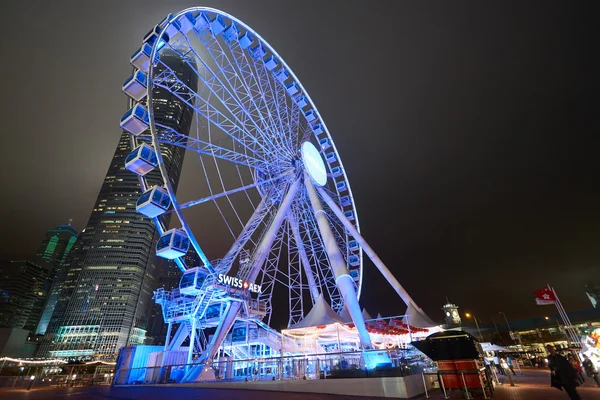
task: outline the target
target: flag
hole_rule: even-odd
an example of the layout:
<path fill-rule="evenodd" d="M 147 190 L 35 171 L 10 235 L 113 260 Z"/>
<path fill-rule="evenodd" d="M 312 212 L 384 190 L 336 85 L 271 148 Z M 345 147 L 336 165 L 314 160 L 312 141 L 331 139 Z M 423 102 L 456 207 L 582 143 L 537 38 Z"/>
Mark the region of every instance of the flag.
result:
<path fill-rule="evenodd" d="M 597 306 L 598 301 L 596 296 L 591 294 L 588 292 L 586 292 L 586 294 L 588 297 L 594 308 L 598 307 Z"/>
<path fill-rule="evenodd" d="M 534 292 L 536 296 L 536 303 L 539 305 L 544 305 L 555 304 L 556 300 L 556 297 L 554 293 L 553 289 L 552 289 L 548 287 L 544 287 Z"/>

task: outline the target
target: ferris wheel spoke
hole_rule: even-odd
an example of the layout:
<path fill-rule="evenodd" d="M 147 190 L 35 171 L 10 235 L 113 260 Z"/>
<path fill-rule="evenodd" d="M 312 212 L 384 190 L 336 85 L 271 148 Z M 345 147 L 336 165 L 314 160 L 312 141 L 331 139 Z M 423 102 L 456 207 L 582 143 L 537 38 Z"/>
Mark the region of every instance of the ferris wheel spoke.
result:
<path fill-rule="evenodd" d="M 189 39 L 185 35 L 188 45 L 188 51 L 183 55 L 178 48 L 172 50 L 176 52 L 182 56 L 182 57 L 203 83 L 205 88 L 207 88 L 213 97 L 217 99 L 220 103 L 230 114 L 239 125 L 241 130 L 247 136 L 242 138 L 248 146 L 260 147 L 262 152 L 270 156 L 273 150 L 266 150 L 259 139 L 264 138 L 265 136 L 244 109 L 244 107 L 233 91 L 223 82 L 218 73 L 211 68 L 200 54 L 198 54 L 194 47 L 190 44 Z M 201 62 L 201 66 L 199 69 L 196 63 L 191 61 L 195 58 Z M 202 99 L 201 104 L 209 103 L 208 100 Z M 200 35 L 196 30 L 195 35 Z M 211 108 L 216 108 L 211 105 Z"/>
<path fill-rule="evenodd" d="M 272 138 L 270 138 L 260 110 L 256 105 L 254 98 L 247 85 L 237 72 L 228 56 L 217 39 L 212 34 L 209 29 L 200 32 L 194 30 L 198 39 L 203 42 L 207 51 L 219 69 L 216 73 L 203 61 L 206 68 L 210 70 L 223 89 L 221 94 L 230 96 L 233 103 L 238 105 L 238 114 L 245 114 L 256 128 L 258 133 L 266 143 L 272 143 Z M 272 151 L 283 155 L 284 148 L 277 146 L 273 146 Z M 223 81 L 220 76 L 228 83 L 228 88 L 224 85 Z"/>
<path fill-rule="evenodd" d="M 214 126 L 233 139 L 240 145 L 250 151 L 256 156 L 260 158 L 271 158 L 270 155 L 271 150 L 267 150 L 251 133 L 246 130 L 244 124 L 239 121 L 233 121 L 216 108 L 216 107 L 182 82 L 170 68 L 165 67 L 165 70 L 155 78 L 155 85 L 168 91 L 174 95 L 199 114 L 203 116 Z"/>
<path fill-rule="evenodd" d="M 292 174 L 294 170 L 288 170 L 282 174 L 275 177 L 269 179 L 230 190 L 199 199 L 187 202 L 180 205 L 180 209 L 190 208 L 196 205 L 215 200 L 222 197 L 228 196 L 235 193 L 257 187 L 264 184 L 274 182 Z"/>
<path fill-rule="evenodd" d="M 283 126 L 279 117 L 279 123 L 275 120 L 278 116 L 277 110 L 271 107 L 275 104 L 273 98 L 269 80 L 262 58 L 251 57 L 253 61 L 249 62 L 249 57 L 241 47 L 237 41 L 230 41 L 229 46 L 234 58 L 242 79 L 252 97 L 256 116 L 260 121 L 265 131 L 269 132 L 272 139 L 277 142 L 277 145 L 286 149 L 289 155 L 293 157 L 295 152 L 283 133 Z M 263 64 L 257 68 L 258 63 Z"/>
<path fill-rule="evenodd" d="M 220 261 L 217 268 L 224 273 L 228 273 L 231 268 L 232 263 L 246 244 L 249 241 L 256 230 L 263 221 L 268 213 L 270 212 L 274 204 L 273 199 L 270 195 L 272 193 L 269 193 L 263 197 L 261 201 L 246 224 L 244 228 L 226 254 Z"/>
<path fill-rule="evenodd" d="M 209 142 L 198 139 L 191 136 L 183 135 L 172 128 L 161 124 L 155 124 L 160 130 L 157 132 L 158 140 L 161 144 L 167 144 L 187 149 L 197 153 L 215 157 L 234 163 L 238 165 L 242 165 L 254 168 L 262 168 L 265 166 L 275 166 L 275 165 L 260 159 L 250 156 L 246 153 L 240 153 L 234 150 L 222 147 Z M 148 136 L 140 135 L 140 139 L 150 141 L 152 137 Z"/>

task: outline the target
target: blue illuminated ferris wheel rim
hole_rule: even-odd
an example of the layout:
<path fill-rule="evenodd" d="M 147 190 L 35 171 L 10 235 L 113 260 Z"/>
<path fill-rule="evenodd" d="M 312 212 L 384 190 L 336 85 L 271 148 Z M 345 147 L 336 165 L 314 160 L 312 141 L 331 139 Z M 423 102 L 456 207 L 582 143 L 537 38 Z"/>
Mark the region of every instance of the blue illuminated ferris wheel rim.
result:
<path fill-rule="evenodd" d="M 277 59 L 296 83 L 317 117 L 324 132 L 323 133 L 329 141 L 331 152 L 335 153 L 336 161 L 341 169 L 344 185 L 334 185 L 338 200 L 341 196 L 340 187 L 347 191 L 347 195 L 350 199 L 350 204 L 353 214 L 353 219 L 356 229 L 360 232 L 359 222 L 351 187 L 343 167 L 343 163 L 328 129 L 312 99 L 298 78 L 284 60 L 267 41 L 245 23 L 233 16 L 220 10 L 208 7 L 193 7 L 178 12 L 163 28 L 153 45 L 150 60 L 156 60 L 160 47 L 161 40 L 170 26 L 180 17 L 189 14 L 207 12 L 226 18 L 243 28 L 259 41 L 262 46 L 270 51 Z M 148 85 L 147 96 L 148 112 L 153 144 L 158 160 L 158 166 L 163 177 L 164 184 L 171 197 L 173 209 L 181 223 L 183 228 L 187 232 L 193 245 L 198 251 L 200 247 L 186 221 L 169 179 L 164 179 L 169 175 L 163 161 L 157 136 L 157 130 L 154 117 L 153 100 L 153 89 L 154 85 L 153 78 L 154 62 L 150 61 L 148 73 Z M 359 270 L 359 279 L 357 283 L 357 298 L 361 294 L 363 274 L 363 256 L 362 249 L 359 249 L 357 254 L 360 263 Z M 198 254 L 206 266 L 210 266 L 210 262 L 200 249 Z M 161 235 L 165 230 L 158 218 L 153 219 Z M 331 176 L 333 175 L 331 163 L 325 163 Z M 185 268 L 179 260 L 175 260 L 181 268 Z M 142 188 L 145 189 L 145 183 L 142 181 Z"/>

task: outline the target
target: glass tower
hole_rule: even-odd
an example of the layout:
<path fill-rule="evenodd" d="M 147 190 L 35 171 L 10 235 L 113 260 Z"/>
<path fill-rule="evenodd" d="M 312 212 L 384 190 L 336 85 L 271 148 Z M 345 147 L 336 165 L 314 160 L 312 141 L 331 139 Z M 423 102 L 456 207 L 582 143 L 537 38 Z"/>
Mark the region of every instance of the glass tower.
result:
<path fill-rule="evenodd" d="M 51 285 L 48 290 L 48 295 L 43 305 L 43 311 L 34 334 L 41 335 L 45 334 L 47 327 L 53 313 L 62 285 L 62 278 L 68 257 L 74 245 L 77 238 L 77 233 L 70 223 L 61 225 L 53 229 L 47 231 L 45 236 L 37 252 L 38 259 L 43 260 L 48 269 L 49 281 Z"/>
<path fill-rule="evenodd" d="M 122 346 L 145 343 L 147 328 L 153 304 L 152 293 L 158 286 L 164 271 L 172 271 L 173 267 L 155 255 L 155 247 L 159 236 L 153 222 L 136 211 L 136 201 L 141 193 L 138 177 L 125 169 L 125 159 L 132 150 L 130 136 L 123 132 L 120 139 L 87 225 L 77 241 L 68 267 L 63 278 L 63 286 L 38 356 L 109 360 L 113 360 Z M 156 122 L 170 127 L 184 134 L 188 135 L 194 111 L 166 90 L 156 88 L 154 94 Z M 167 65 L 191 88 L 197 88 L 197 77 L 190 66 L 184 62 L 173 51 L 167 50 L 161 56 L 161 60 Z M 161 148 L 171 185 L 176 190 L 184 157 L 184 148 Z M 163 184 L 157 169 L 146 175 L 150 185 Z"/>

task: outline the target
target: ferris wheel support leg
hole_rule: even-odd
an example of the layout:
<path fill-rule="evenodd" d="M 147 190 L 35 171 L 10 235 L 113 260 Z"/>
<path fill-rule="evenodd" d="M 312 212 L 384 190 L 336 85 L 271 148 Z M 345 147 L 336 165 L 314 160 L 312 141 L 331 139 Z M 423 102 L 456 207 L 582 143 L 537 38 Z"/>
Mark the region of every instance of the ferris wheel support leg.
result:
<path fill-rule="evenodd" d="M 299 186 L 299 179 L 296 179 L 290 186 L 272 222 L 255 251 L 252 261 L 252 266 L 246 281 L 253 282 L 256 278 L 270 251 L 282 223 L 288 212 Z M 239 312 L 242 306 L 242 302 L 232 302 L 228 306 L 220 323 L 215 332 L 211 341 L 202 355 L 199 361 L 202 363 L 210 364 L 226 335 L 234 323 Z"/>
<path fill-rule="evenodd" d="M 304 179 L 309 197 L 318 225 L 335 278 L 336 283 L 343 298 L 346 306 L 358 331 L 363 350 L 371 347 L 370 337 L 366 328 L 359 303 L 356 295 L 354 282 L 347 269 L 345 260 L 338 246 L 334 235 L 328 221 L 314 186 L 309 176 L 306 174 Z"/>
<path fill-rule="evenodd" d="M 304 248 L 297 219 L 289 212 L 288 218 L 293 234 L 303 267 L 306 275 L 309 288 L 311 295 L 313 305 L 320 295 L 319 288 L 317 287 L 313 272 L 311 268 L 305 248 Z"/>
<path fill-rule="evenodd" d="M 385 265 L 354 226 L 351 221 L 347 219 L 342 211 L 328 194 L 320 188 L 317 188 L 318 192 L 329 207 L 342 223 L 344 226 L 359 244 L 364 251 L 404 302 L 408 306 L 412 305 L 413 307 L 422 312 L 411 297 Z"/>

